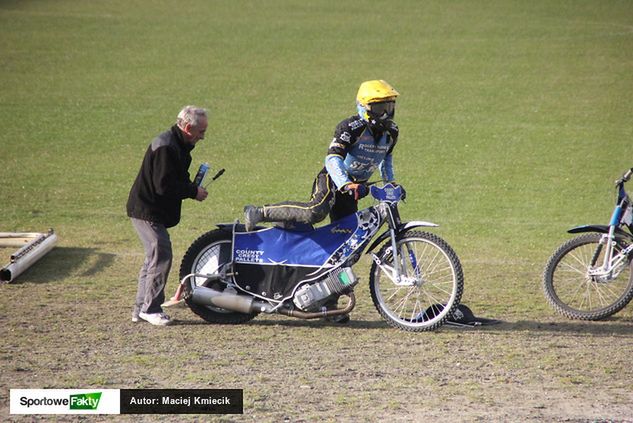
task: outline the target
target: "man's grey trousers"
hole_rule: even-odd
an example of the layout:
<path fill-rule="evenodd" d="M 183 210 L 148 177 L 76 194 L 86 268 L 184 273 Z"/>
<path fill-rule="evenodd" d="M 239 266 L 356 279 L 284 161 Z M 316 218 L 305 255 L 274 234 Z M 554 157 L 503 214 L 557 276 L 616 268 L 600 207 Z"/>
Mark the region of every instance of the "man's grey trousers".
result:
<path fill-rule="evenodd" d="M 163 224 L 132 218 L 131 219 L 132 223 L 137 232 L 145 251 L 145 258 L 138 277 L 138 288 L 134 311 L 136 315 L 140 312 L 149 313 L 158 313 L 162 312 L 161 304 L 165 301 L 164 289 L 167 282 L 172 263 L 172 248 L 170 238 L 166 228 Z"/>

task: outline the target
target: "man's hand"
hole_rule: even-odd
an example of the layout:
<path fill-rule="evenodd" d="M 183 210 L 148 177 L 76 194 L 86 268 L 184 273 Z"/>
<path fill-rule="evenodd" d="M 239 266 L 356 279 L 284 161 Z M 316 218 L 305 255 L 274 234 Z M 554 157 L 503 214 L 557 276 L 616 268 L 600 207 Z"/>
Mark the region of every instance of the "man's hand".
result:
<path fill-rule="evenodd" d="M 369 192 L 369 191 L 368 187 L 364 184 L 352 183 L 350 183 L 344 186 L 344 190 L 354 196 L 355 201 L 357 201 L 362 198 L 366 196 Z"/>
<path fill-rule="evenodd" d="M 195 199 L 198 201 L 203 201 L 207 198 L 208 194 L 208 192 L 202 187 L 198 186 L 197 189 L 197 193 Z"/>

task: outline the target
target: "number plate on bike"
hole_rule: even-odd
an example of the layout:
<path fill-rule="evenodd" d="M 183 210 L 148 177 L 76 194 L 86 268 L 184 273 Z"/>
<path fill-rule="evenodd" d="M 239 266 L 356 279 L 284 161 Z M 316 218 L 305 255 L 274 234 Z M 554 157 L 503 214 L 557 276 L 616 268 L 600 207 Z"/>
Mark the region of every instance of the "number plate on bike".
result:
<path fill-rule="evenodd" d="M 378 187 L 374 185 L 370 187 L 370 191 L 373 197 L 380 201 L 392 202 L 391 203 L 399 201 L 402 197 L 402 188 L 399 186 L 395 186 L 390 183 L 382 187 Z"/>

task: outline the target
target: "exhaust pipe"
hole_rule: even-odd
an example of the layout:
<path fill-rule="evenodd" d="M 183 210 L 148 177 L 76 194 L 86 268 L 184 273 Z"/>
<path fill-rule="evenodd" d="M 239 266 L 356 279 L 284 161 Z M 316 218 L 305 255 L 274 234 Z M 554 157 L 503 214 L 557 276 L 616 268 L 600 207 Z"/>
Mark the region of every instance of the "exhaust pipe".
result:
<path fill-rule="evenodd" d="M 270 304 L 258 301 L 254 301 L 253 297 L 218 291 L 214 289 L 203 286 L 199 286 L 194 288 L 190 299 L 196 304 L 213 306 L 246 314 L 256 312 L 272 312 L 273 308 Z"/>
<path fill-rule="evenodd" d="M 353 292 L 349 292 L 347 295 L 349 299 L 347 306 L 341 309 L 328 310 L 324 310 L 319 312 L 306 312 L 299 310 L 280 309 L 278 313 L 293 317 L 304 319 L 312 319 L 328 317 L 337 315 L 341 315 L 350 313 L 355 306 L 355 296 Z"/>
<path fill-rule="evenodd" d="M 277 312 L 292 317 L 304 319 L 313 319 L 350 313 L 355 305 L 355 297 L 352 291 L 347 295 L 350 300 L 346 307 L 339 309 L 316 312 L 305 312 L 298 310 L 290 310 L 283 308 L 276 308 L 265 302 L 253 300 L 255 299 L 249 296 L 217 291 L 217 290 L 203 286 L 194 287 L 190 300 L 197 304 L 217 307 L 246 314 L 255 312 L 260 313 L 272 313 Z"/>

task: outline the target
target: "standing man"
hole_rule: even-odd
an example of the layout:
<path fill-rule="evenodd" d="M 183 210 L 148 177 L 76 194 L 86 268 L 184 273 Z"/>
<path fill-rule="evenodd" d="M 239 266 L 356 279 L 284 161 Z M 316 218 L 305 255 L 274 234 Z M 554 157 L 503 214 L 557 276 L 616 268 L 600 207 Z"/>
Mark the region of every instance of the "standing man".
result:
<path fill-rule="evenodd" d="M 155 138 L 148 147 L 138 174 L 130 191 L 127 203 L 127 213 L 143 245 L 145 252 L 145 258 L 139 274 L 137 295 L 132 317 L 132 322 L 137 322 L 140 318 L 154 325 L 164 326 L 170 324 L 171 320 L 163 311 L 161 306 L 165 298 L 164 292 L 172 262 L 172 247 L 167 229 L 178 224 L 180 220 L 182 200 L 188 198 L 204 201 L 208 194 L 206 190 L 191 181 L 189 170 L 192 159 L 190 154 L 198 141 L 204 138 L 208 123 L 207 110 L 194 106 L 186 106 L 179 112 L 175 125 Z"/>

